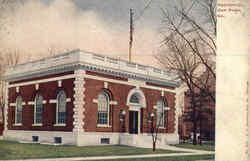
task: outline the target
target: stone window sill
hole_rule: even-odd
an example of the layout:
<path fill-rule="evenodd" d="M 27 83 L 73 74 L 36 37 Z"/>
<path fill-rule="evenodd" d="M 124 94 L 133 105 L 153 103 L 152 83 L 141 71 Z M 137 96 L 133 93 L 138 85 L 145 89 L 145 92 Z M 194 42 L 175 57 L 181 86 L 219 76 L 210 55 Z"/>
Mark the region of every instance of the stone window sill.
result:
<path fill-rule="evenodd" d="M 141 104 L 139 103 L 133 103 L 129 102 L 129 106 L 141 106 Z"/>
<path fill-rule="evenodd" d="M 22 123 L 16 123 L 14 124 L 12 125 L 14 126 L 22 126 Z"/>
<path fill-rule="evenodd" d="M 164 127 L 159 127 L 159 129 L 167 129 Z"/>
<path fill-rule="evenodd" d="M 103 127 L 108 128 L 112 127 L 112 126 L 105 124 L 97 124 L 97 127 Z"/>
<path fill-rule="evenodd" d="M 36 123 L 31 125 L 34 126 L 43 126 L 43 124 L 38 123 L 40 124 Z"/>
<path fill-rule="evenodd" d="M 54 126 L 63 127 L 67 126 L 65 125 L 67 124 L 54 124 Z"/>

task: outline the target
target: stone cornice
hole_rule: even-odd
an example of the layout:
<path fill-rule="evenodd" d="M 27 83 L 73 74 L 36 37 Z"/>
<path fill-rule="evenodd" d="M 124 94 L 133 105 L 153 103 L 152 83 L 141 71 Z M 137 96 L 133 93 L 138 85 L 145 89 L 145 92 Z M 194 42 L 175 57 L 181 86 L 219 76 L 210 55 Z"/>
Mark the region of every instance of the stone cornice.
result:
<path fill-rule="evenodd" d="M 70 71 L 77 69 L 82 69 L 95 72 L 100 73 L 127 78 L 142 80 L 149 82 L 158 83 L 156 84 L 178 87 L 179 85 L 179 81 L 176 81 L 177 75 L 172 73 L 155 68 L 125 61 L 99 55 L 92 53 L 85 52 L 78 50 L 71 52 L 51 57 L 37 61 L 27 63 L 11 67 L 7 71 L 4 77 L 4 81 L 14 81 L 47 75 L 60 73 Z"/>

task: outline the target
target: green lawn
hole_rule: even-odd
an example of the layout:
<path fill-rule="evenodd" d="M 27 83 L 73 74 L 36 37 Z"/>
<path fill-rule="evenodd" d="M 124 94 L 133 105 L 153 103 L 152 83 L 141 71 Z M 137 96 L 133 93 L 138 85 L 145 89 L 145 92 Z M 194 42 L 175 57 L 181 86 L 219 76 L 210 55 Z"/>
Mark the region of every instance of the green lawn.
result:
<path fill-rule="evenodd" d="M 71 157 L 75 157 L 98 156 L 107 156 L 122 155 L 149 154 L 172 153 L 176 153 L 180 151 L 160 150 L 161 149 L 154 151 L 156 152 L 152 152 L 152 149 L 148 148 L 139 148 L 124 146 L 109 146 L 111 145 L 103 146 L 88 146 L 82 147 L 61 145 L 59 146 L 50 145 L 30 144 L 24 144 L 10 141 L 6 141 L 0 140 L 0 155 L 2 160 L 15 159 L 20 159 L 43 158 L 52 158 Z"/>
<path fill-rule="evenodd" d="M 194 145 L 190 143 L 180 143 L 182 144 L 172 145 L 174 146 L 184 148 L 191 149 L 202 150 L 211 151 L 215 151 L 215 146 L 212 144 L 205 144 L 205 143 L 201 145 L 197 144 L 198 145 Z"/>
<path fill-rule="evenodd" d="M 100 161 L 189 161 L 206 160 L 214 160 L 214 155 L 198 155 L 194 156 L 179 156 L 163 157 L 147 158 L 138 158 L 122 159 L 116 159 L 112 160 L 108 159 L 109 160 L 97 160 Z"/>

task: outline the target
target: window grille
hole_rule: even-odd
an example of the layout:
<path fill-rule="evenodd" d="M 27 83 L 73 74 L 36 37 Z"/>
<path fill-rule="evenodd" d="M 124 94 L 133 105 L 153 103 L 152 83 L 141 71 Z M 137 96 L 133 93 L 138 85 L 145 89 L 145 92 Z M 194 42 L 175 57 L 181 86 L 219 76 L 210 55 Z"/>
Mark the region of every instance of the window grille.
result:
<path fill-rule="evenodd" d="M 157 126 L 160 127 L 164 127 L 164 102 L 161 98 L 157 103 Z"/>
<path fill-rule="evenodd" d="M 17 124 L 21 124 L 22 122 L 22 97 L 20 96 L 19 95 L 16 99 L 16 116 L 15 123 Z"/>
<path fill-rule="evenodd" d="M 58 93 L 57 100 L 57 124 L 65 124 L 66 122 L 66 95 L 64 91 L 62 90 Z"/>
<path fill-rule="evenodd" d="M 35 98 L 35 118 L 34 123 L 41 124 L 42 122 L 42 118 L 43 104 L 43 97 L 41 95 L 37 94 Z"/>
<path fill-rule="evenodd" d="M 108 124 L 109 112 L 109 97 L 107 93 L 103 92 L 101 92 L 98 97 L 98 122 L 97 120 L 98 124 Z"/>

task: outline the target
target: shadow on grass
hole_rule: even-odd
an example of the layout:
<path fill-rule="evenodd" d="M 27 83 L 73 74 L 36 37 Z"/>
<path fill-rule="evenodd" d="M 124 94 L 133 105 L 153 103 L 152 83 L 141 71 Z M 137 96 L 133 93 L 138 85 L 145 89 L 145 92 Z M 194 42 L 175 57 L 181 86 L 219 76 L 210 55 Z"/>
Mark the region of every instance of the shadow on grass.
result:
<path fill-rule="evenodd" d="M 201 146 L 200 144 L 194 145 L 191 143 L 182 143 L 175 145 L 170 145 L 173 146 L 183 148 L 198 150 L 211 151 L 215 151 L 215 147 L 214 143 L 208 142 L 210 143 L 203 143 Z"/>
<path fill-rule="evenodd" d="M 109 160 L 111 159 L 101 160 L 98 161 L 189 161 L 206 160 L 214 160 L 214 155 L 197 155 L 193 156 L 175 156 L 163 157 L 147 158 L 135 158 L 119 159 L 115 159 Z"/>
<path fill-rule="evenodd" d="M 44 158 L 48 158 L 77 157 L 100 156 L 104 156 L 127 155 L 136 155 L 149 154 L 178 153 L 181 151 L 177 151 L 158 149 L 154 152 L 153 152 L 151 148 L 140 148 L 125 146 L 116 145 L 94 146 L 88 146 L 80 147 L 69 145 L 61 145 L 57 146 L 53 145 L 35 144 L 25 143 L 27 144 L 10 141 L 5 141 L 1 140 L 0 143 L 0 153 L 1 159 L 5 160 L 16 159 L 25 159 Z"/>

